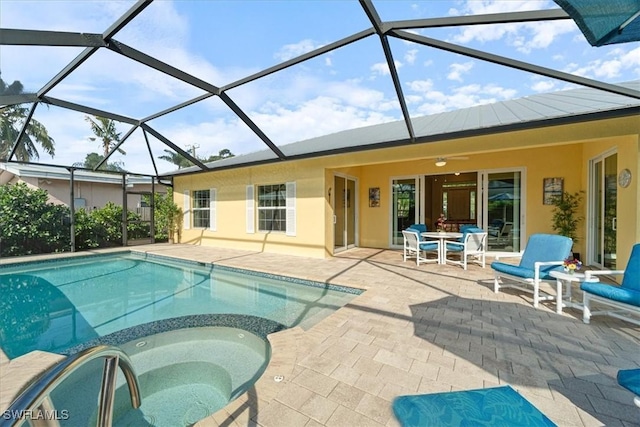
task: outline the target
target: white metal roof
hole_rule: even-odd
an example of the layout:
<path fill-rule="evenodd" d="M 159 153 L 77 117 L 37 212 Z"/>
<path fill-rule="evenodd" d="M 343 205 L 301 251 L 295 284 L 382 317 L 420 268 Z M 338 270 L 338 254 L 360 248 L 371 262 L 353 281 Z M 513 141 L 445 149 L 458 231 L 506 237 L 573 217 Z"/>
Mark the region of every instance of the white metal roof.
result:
<path fill-rule="evenodd" d="M 430 115 L 411 118 L 416 136 L 416 143 L 444 140 L 456 135 L 466 134 L 470 136 L 475 133 L 513 129 L 517 126 L 532 127 L 549 126 L 554 120 L 563 119 L 580 121 L 594 114 L 609 112 L 613 115 L 638 114 L 638 125 L 640 133 L 640 100 L 590 88 L 578 88 L 543 94 L 538 94 L 516 99 Z M 288 158 L 320 156 L 342 151 L 353 151 L 382 148 L 392 145 L 411 144 L 404 121 L 400 120 L 392 122 L 354 129 L 339 132 L 280 146 L 281 150 Z M 264 150 L 212 162 L 206 165 L 212 169 L 230 168 L 279 160 L 271 150 Z M 201 171 L 196 166 L 173 171 L 172 175 Z M 640 90 L 640 80 L 619 84 L 632 89 Z"/>

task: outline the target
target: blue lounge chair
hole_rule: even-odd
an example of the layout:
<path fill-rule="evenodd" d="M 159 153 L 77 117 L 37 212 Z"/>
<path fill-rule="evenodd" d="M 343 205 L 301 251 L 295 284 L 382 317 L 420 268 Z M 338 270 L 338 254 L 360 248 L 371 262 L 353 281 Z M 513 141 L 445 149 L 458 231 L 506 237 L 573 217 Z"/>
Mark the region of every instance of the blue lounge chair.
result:
<path fill-rule="evenodd" d="M 633 402 L 640 408 L 640 368 L 637 369 L 619 370 L 617 376 L 617 382 L 623 387 L 635 394 Z"/>
<path fill-rule="evenodd" d="M 533 304 L 536 309 L 540 300 L 554 300 L 557 296 L 551 295 L 540 296 L 540 284 L 544 282 L 556 283 L 556 279 L 550 276 L 549 272 L 560 267 L 570 254 L 573 243 L 572 239 L 563 236 L 546 234 L 535 234 L 531 235 L 524 251 L 519 265 L 516 265 L 495 261 L 490 266 L 495 271 L 494 292 L 498 293 L 501 288 L 514 288 L 528 292 L 533 292 Z"/>
<path fill-rule="evenodd" d="M 614 317 L 636 324 L 640 325 L 640 318 L 627 315 L 634 313 L 640 316 L 640 243 L 634 245 L 630 258 L 625 270 L 607 270 L 585 271 L 585 281 L 580 285 L 583 292 L 583 322 L 588 324 L 592 315 L 605 314 Z M 620 286 L 605 284 L 606 283 L 588 282 L 599 275 L 624 275 Z M 614 308 L 615 311 L 610 310 L 592 311 L 590 306 L 592 301 Z"/>

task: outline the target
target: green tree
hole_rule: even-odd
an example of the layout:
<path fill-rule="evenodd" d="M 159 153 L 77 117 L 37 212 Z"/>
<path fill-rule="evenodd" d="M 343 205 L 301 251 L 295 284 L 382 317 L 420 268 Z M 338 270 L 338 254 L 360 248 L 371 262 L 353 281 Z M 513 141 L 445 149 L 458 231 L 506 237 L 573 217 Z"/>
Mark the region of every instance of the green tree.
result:
<path fill-rule="evenodd" d="M 169 188 L 166 195 L 155 193 L 154 204 L 155 234 L 155 240 L 159 242 L 174 238 L 175 233 L 178 233 L 182 217 L 182 210 L 177 206 L 173 200 L 173 192 L 171 188 Z"/>
<path fill-rule="evenodd" d="M 583 197 L 583 192 L 570 193 L 565 190 L 561 196 L 556 196 L 553 201 L 554 206 L 553 211 L 552 228 L 559 234 L 571 238 L 574 244 L 578 242 L 577 229 L 580 222 L 583 218 L 578 213 Z"/>
<path fill-rule="evenodd" d="M 94 152 L 95 153 L 89 153 L 85 158 L 84 162 L 77 162 L 72 165 L 76 167 L 81 167 L 89 169 L 96 169 L 97 165 L 104 159 L 104 156 Z M 107 162 L 106 164 L 102 165 L 100 169 L 103 170 L 125 172 L 124 166 L 123 162 L 116 161 L 112 163 Z"/>
<path fill-rule="evenodd" d="M 228 149 L 221 149 L 217 155 L 212 155 L 205 159 L 200 159 L 206 162 L 210 162 L 220 160 L 225 158 L 234 157 L 234 154 Z"/>
<path fill-rule="evenodd" d="M 85 120 L 90 123 L 91 129 L 95 136 L 88 139 L 94 141 L 99 140 L 103 151 L 103 155 L 105 159 L 111 150 L 120 142 L 121 133 L 117 132 L 116 126 L 113 120 L 106 118 L 97 116 L 93 118 L 89 116 L 85 116 Z M 118 147 L 118 151 L 123 154 L 127 153 Z"/>
<path fill-rule="evenodd" d="M 36 144 L 41 146 L 44 151 L 53 157 L 55 153 L 54 140 L 49 135 L 44 125 L 32 118 L 26 128 L 26 131 L 15 153 L 15 159 L 19 161 L 23 161 L 27 162 L 33 159 L 39 159 L 40 155 L 36 147 Z M 28 114 L 28 109 L 19 105 L 13 105 L 0 109 L 0 159 L 8 159 L 10 153 L 21 129 Z M 8 85 L 0 78 L 0 95 L 17 95 L 23 93 L 23 86 L 21 82 L 15 80 L 12 84 Z"/>

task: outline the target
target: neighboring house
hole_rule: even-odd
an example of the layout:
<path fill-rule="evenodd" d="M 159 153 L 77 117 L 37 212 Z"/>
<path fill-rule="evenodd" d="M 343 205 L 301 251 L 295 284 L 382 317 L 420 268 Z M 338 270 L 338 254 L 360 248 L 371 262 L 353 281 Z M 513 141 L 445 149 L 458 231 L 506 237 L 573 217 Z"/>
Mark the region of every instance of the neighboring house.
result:
<path fill-rule="evenodd" d="M 633 243 L 640 241 L 639 185 L 640 100 L 589 88 L 580 88 L 479 106 L 412 119 L 416 140 L 410 142 L 405 123 L 401 121 L 345 131 L 279 147 L 288 159 L 280 160 L 270 149 L 209 163 L 209 172 L 193 167 L 173 172 L 175 201 L 185 212 L 182 243 L 218 246 L 319 257 L 327 257 L 350 247 L 401 248 L 403 228 L 413 223 L 425 223 L 432 229 L 440 213 L 445 213 L 452 228 L 469 222 L 494 231 L 509 222 L 508 232 L 489 241 L 491 252 L 521 252 L 531 233 L 552 233 L 552 207 L 544 202 L 560 190 L 585 192 L 578 242 L 574 248 L 588 264 L 616 267 L 617 260 L 627 260 Z M 631 182 L 617 183 L 629 171 Z M 623 84 L 638 90 L 640 81 Z"/>
<path fill-rule="evenodd" d="M 71 195 L 70 181 L 71 175 L 68 169 L 62 167 L 28 164 L 0 162 L 0 185 L 11 184 L 22 182 L 33 188 L 39 188 L 47 191 L 49 196 L 49 203 L 70 205 Z M 75 209 L 84 208 L 88 210 L 104 207 L 110 201 L 119 205 L 123 205 L 123 175 L 95 172 L 84 170 L 74 170 L 74 184 L 73 193 Z M 145 217 L 149 216 L 145 204 L 140 193 L 150 193 L 152 188 L 150 176 L 125 175 L 124 179 L 126 191 L 131 194 L 127 194 L 127 206 L 129 210 L 134 210 Z M 156 184 L 154 188 L 156 193 L 166 193 L 166 186 Z"/>

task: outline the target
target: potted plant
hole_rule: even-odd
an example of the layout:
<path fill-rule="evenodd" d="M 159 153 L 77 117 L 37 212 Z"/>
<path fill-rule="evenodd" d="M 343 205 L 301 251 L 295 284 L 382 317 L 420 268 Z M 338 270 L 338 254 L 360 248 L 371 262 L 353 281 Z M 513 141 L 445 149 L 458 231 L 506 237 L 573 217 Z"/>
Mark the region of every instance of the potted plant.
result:
<path fill-rule="evenodd" d="M 553 199 L 553 207 L 552 229 L 561 235 L 571 238 L 574 244 L 579 240 L 577 233 L 578 226 L 583 218 L 579 214 L 579 210 L 583 197 L 583 191 L 572 193 L 564 191 L 561 196 L 558 196 Z M 579 259 L 579 254 L 574 253 L 574 258 Z"/>

